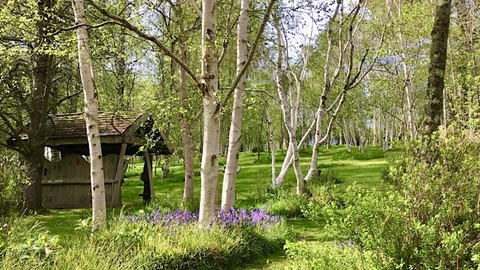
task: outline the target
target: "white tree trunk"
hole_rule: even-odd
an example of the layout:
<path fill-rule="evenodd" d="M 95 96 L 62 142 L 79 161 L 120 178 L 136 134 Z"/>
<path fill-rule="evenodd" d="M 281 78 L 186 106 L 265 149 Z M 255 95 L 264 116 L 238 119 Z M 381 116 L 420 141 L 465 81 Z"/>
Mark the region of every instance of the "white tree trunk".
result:
<path fill-rule="evenodd" d="M 320 144 L 324 142 L 328 136 L 330 131 L 330 126 L 326 133 L 327 134 L 322 134 L 322 123 L 324 116 L 326 112 L 326 101 L 328 97 L 332 86 L 332 82 L 336 77 L 334 74 L 333 80 L 330 77 L 330 73 L 331 61 L 333 54 L 332 50 L 333 44 L 332 29 L 331 25 L 335 19 L 339 11 L 340 5 L 337 5 L 334 13 L 327 26 L 327 42 L 328 42 L 325 62 L 324 67 L 324 83 L 323 90 L 321 95 L 318 109 L 316 113 L 316 125 L 314 141 L 311 160 L 306 177 L 305 176 L 305 181 L 311 180 L 314 174 L 318 171 L 317 167 L 318 157 L 318 151 Z M 341 58 L 344 56 L 341 53 L 339 57 L 341 63 Z"/>
<path fill-rule="evenodd" d="M 269 147 L 271 155 L 271 164 L 272 182 L 272 186 L 276 185 L 275 184 L 276 174 L 276 167 L 275 163 L 276 159 L 276 151 L 274 137 L 274 127 L 272 121 L 271 114 L 269 109 L 267 105 L 266 111 L 267 121 L 267 122 L 269 129 Z"/>
<path fill-rule="evenodd" d="M 278 175 L 273 182 L 273 187 L 278 187 L 282 185 L 289 170 L 292 164 L 293 148 L 289 143 L 282 166 Z"/>
<path fill-rule="evenodd" d="M 219 81 L 218 66 L 218 59 L 215 45 L 216 35 L 216 0 L 202 0 L 202 74 L 201 85 L 203 100 L 203 147 L 201 165 L 201 186 L 199 220 L 199 225 L 202 227 L 208 226 L 212 221 L 218 206 L 218 165 L 219 145 L 220 123 L 220 105 L 217 98 L 218 85 Z"/>
<path fill-rule="evenodd" d="M 304 191 L 304 183 L 300 165 L 299 151 L 296 138 L 296 127 L 298 116 L 298 110 L 300 94 L 300 84 L 296 79 L 296 90 L 291 87 L 291 83 L 290 75 L 294 76 L 294 74 L 285 73 L 282 69 L 283 55 L 283 50 L 288 51 L 288 45 L 283 42 L 282 34 L 278 22 L 276 24 L 278 54 L 277 55 L 276 80 L 275 78 L 283 117 L 283 121 L 287 131 L 289 139 L 289 146 L 281 173 L 274 182 L 274 186 L 279 186 L 284 180 L 285 175 L 291 159 L 293 163 L 295 174 L 297 181 L 297 194 L 302 194 Z M 284 78 L 287 79 L 288 85 L 288 98 L 284 86 L 285 81 Z"/>
<path fill-rule="evenodd" d="M 86 19 L 83 0 L 74 0 L 73 6 L 75 15 L 76 24 L 81 26 L 77 27 L 77 32 L 78 55 L 81 79 L 84 91 L 86 127 L 89 147 L 90 159 L 92 202 L 92 211 L 93 231 L 105 227 L 106 223 L 106 207 L 104 181 L 103 162 L 102 156 L 101 141 L 99 132 L 98 113 L 98 93 L 95 86 L 93 69 L 89 50 L 88 35 L 86 28 Z"/>
<path fill-rule="evenodd" d="M 229 134 L 229 140 L 227 156 L 223 182 L 221 207 L 225 210 L 228 210 L 233 207 L 235 196 L 235 187 L 238 164 L 238 155 L 241 143 L 241 130 L 243 114 L 243 107 L 246 79 L 246 71 L 241 77 L 235 89 L 232 112 L 232 117 Z M 247 46 L 248 36 L 248 26 L 250 7 L 250 0 L 241 0 L 241 7 L 237 29 L 237 76 L 241 72 L 248 58 L 248 50 Z"/>
<path fill-rule="evenodd" d="M 417 133 L 414 116 L 414 107 L 412 99 L 411 79 L 408 71 L 407 64 L 405 60 L 402 62 L 402 66 L 404 77 L 405 85 L 404 85 L 407 109 L 407 114 L 406 112 L 407 120 L 407 124 L 410 134 L 410 138 L 412 139 L 416 139 Z M 402 53 L 402 59 L 406 59 L 405 57 L 406 57 L 405 53 Z M 402 38 L 401 34 L 400 37 Z"/>

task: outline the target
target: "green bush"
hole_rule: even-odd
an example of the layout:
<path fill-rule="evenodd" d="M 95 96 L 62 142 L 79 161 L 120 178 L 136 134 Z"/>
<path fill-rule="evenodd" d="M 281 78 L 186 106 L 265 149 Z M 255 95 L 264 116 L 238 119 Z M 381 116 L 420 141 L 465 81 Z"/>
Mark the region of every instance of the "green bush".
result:
<path fill-rule="evenodd" d="M 375 259 L 388 269 L 471 269 L 479 267 L 480 249 L 480 173 L 480 160 L 478 156 L 480 145 L 477 138 L 467 131 L 457 131 L 452 128 L 445 133 L 438 134 L 430 141 L 426 140 L 422 143 L 412 143 L 404 152 L 400 162 L 390 168 L 390 174 L 395 190 L 386 192 L 364 191 L 353 189 L 348 190 L 345 212 L 332 224 L 333 231 L 341 232 L 337 236 L 352 240 L 361 248 L 374 253 Z"/>
<path fill-rule="evenodd" d="M 284 247 L 284 248 L 289 259 L 284 269 L 295 270 L 333 269 L 337 270 L 370 269 L 379 269 L 380 265 L 375 260 L 370 252 L 365 252 L 357 247 L 352 241 L 338 242 L 311 243 L 303 241 L 297 242 L 287 242 Z"/>
<path fill-rule="evenodd" d="M 268 155 L 261 155 L 259 159 L 258 158 L 253 160 L 253 164 L 271 164 L 272 160 L 272 158 L 270 154 L 266 154 Z"/>
<path fill-rule="evenodd" d="M 340 191 L 336 186 L 328 185 L 323 185 L 317 186 L 310 187 L 312 194 L 312 198 L 305 204 L 301 207 L 302 215 L 312 221 L 323 222 L 331 219 L 337 215 L 339 211 L 343 210 L 345 207 L 345 203 L 344 192 Z"/>
<path fill-rule="evenodd" d="M 262 200 L 266 202 L 266 210 L 271 213 L 275 215 L 279 215 L 288 218 L 299 217 L 303 217 L 302 212 L 302 207 L 307 204 L 309 199 L 307 195 L 303 195 L 299 196 L 295 194 L 295 188 L 291 185 L 285 184 L 278 188 L 274 188 L 270 186 L 262 190 L 259 195 Z"/>
<path fill-rule="evenodd" d="M 322 170 L 322 171 L 319 176 L 317 176 L 313 177 L 311 181 L 308 184 L 309 186 L 317 184 L 325 184 L 329 185 L 334 184 L 340 184 L 344 182 L 343 178 L 338 175 L 337 170 L 333 169 L 328 169 L 326 170 Z"/>
<path fill-rule="evenodd" d="M 266 207 L 267 211 L 275 215 L 283 216 L 288 218 L 299 217 L 303 217 L 302 210 L 303 206 L 308 203 L 308 197 L 305 195 L 297 195 L 292 193 L 290 197 L 282 198 L 277 199 L 268 201 Z"/>
<path fill-rule="evenodd" d="M 23 166 L 17 155 L 11 152 L 0 152 L 0 216 L 6 214 L 11 210 L 15 208 L 19 208 L 22 202 L 21 195 L 21 186 L 26 183 L 27 179 L 25 166 Z"/>

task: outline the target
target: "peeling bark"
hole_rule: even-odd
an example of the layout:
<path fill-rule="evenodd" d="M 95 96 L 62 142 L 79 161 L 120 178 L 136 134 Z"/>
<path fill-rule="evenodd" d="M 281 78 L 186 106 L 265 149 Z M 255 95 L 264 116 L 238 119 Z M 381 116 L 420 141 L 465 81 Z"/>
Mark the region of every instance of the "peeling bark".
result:
<path fill-rule="evenodd" d="M 202 77 L 201 82 L 202 86 L 203 108 L 203 148 L 201 164 L 201 191 L 199 219 L 199 225 L 204 228 L 211 223 L 217 210 L 218 202 L 218 164 L 219 146 L 220 124 L 220 105 L 217 98 L 219 79 L 217 55 L 215 44 L 217 31 L 216 24 L 216 0 L 203 0 L 202 11 Z"/>
<path fill-rule="evenodd" d="M 222 197 L 221 207 L 225 210 L 230 209 L 233 205 L 235 198 L 235 186 L 238 164 L 238 156 L 241 143 L 241 132 L 243 113 L 243 108 L 246 79 L 246 71 L 241 77 L 235 89 L 232 112 L 232 118 L 229 133 L 229 140 L 227 156 L 223 182 Z M 237 76 L 241 72 L 248 58 L 248 50 L 247 46 L 248 36 L 248 27 L 250 7 L 250 0 L 241 0 L 241 9 L 237 29 Z"/>
<path fill-rule="evenodd" d="M 84 92 L 85 110 L 85 118 L 90 157 L 90 171 L 92 198 L 92 214 L 93 230 L 97 230 L 106 226 L 106 208 L 103 163 L 100 135 L 99 131 L 98 110 L 98 93 L 94 81 L 94 75 L 88 40 L 88 34 L 86 28 L 86 18 L 83 0 L 74 0 L 74 4 L 75 20 L 77 25 L 82 25 L 77 28 L 78 59 L 82 84 Z"/>

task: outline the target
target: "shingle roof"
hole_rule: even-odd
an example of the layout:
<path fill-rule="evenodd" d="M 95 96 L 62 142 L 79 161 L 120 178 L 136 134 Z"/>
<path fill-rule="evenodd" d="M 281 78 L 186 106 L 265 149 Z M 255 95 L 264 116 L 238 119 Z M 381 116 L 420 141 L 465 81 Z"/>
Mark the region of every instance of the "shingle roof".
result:
<path fill-rule="evenodd" d="M 47 137 L 52 139 L 61 138 L 71 138 L 86 137 L 86 127 L 84 113 L 72 113 L 74 114 L 54 115 L 49 115 L 49 119 L 47 119 L 46 133 Z M 124 112 L 120 113 L 108 112 L 99 112 L 99 128 L 100 136 L 113 136 L 122 135 L 127 129 L 131 125 L 144 114 L 140 113 L 130 113 Z"/>

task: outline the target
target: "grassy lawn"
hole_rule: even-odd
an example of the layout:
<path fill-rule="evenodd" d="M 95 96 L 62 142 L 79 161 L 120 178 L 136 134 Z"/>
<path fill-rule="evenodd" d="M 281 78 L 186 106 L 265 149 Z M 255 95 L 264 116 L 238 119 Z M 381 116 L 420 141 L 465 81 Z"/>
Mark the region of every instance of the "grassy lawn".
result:
<path fill-rule="evenodd" d="M 322 174 L 329 173 L 338 177 L 344 181 L 338 187 L 344 188 L 354 183 L 363 188 L 373 188 L 382 189 L 381 172 L 386 166 L 388 156 L 397 154 L 393 149 L 385 153 L 379 148 L 369 147 L 364 155 L 355 147 L 351 153 L 347 153 L 345 147 L 336 146 L 329 149 L 321 149 L 318 166 L 322 169 Z M 261 192 L 271 185 L 271 165 L 266 153 L 262 153 L 259 160 L 256 153 L 242 153 L 238 164 L 242 167 L 237 179 L 237 191 L 236 208 L 246 208 L 261 207 L 266 203 L 259 199 Z M 80 220 L 89 218 L 91 214 L 91 209 L 52 209 L 47 213 L 23 218 L 18 222 L 39 222 L 52 233 L 60 236 L 61 242 L 75 241 L 76 233 L 75 228 Z M 172 166 L 168 179 L 161 179 L 161 172 L 158 168 L 154 179 L 155 191 L 154 204 L 165 208 L 176 207 L 181 200 L 183 192 L 183 172 L 181 166 Z M 140 194 L 144 188 L 139 176 L 143 166 L 142 162 L 129 165 L 122 188 L 123 208 L 108 209 L 109 219 L 118 216 L 120 212 L 136 212 L 144 208 Z M 298 237 L 298 239 L 308 241 L 313 244 L 331 240 L 323 230 L 323 225 L 302 218 L 288 219 L 287 223 Z M 276 269 L 281 268 L 282 262 L 286 259 L 283 253 L 278 253 L 258 261 L 247 269 Z M 309 152 L 302 152 L 301 164 L 305 173 L 308 166 Z M 198 172 L 196 172 L 195 193 L 196 198 L 199 198 L 200 181 Z M 286 184 L 294 185 L 295 180 L 292 169 L 286 180 Z M 280 169 L 283 157 L 279 152 L 277 156 L 277 173 Z M 223 175 L 220 172 L 220 183 Z"/>

